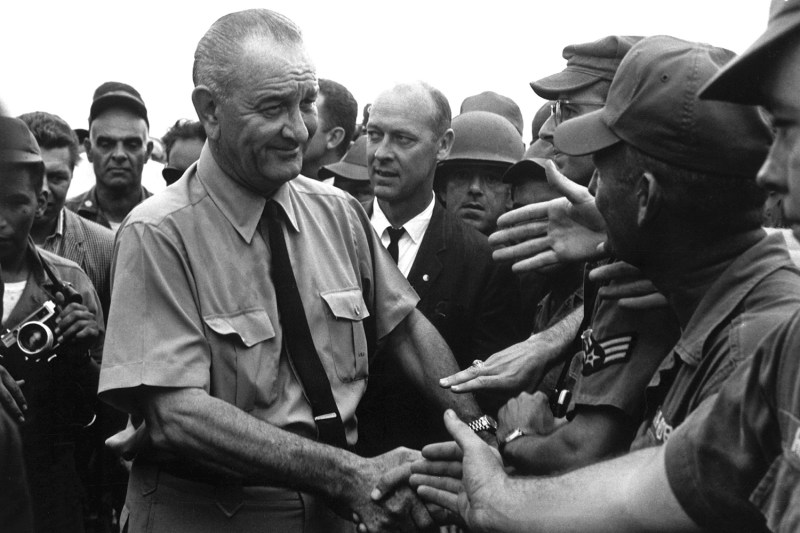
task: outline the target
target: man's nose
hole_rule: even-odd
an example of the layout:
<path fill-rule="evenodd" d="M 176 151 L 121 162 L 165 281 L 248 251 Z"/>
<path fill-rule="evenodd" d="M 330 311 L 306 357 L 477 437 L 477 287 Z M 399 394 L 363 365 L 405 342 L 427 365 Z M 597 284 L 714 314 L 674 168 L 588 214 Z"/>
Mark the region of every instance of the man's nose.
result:
<path fill-rule="evenodd" d="M 479 174 L 475 173 L 469 180 L 469 192 L 475 195 L 479 195 L 483 193 L 482 187 L 483 183 L 483 179 Z"/>
<path fill-rule="evenodd" d="M 295 107 L 287 113 L 283 129 L 283 135 L 287 138 L 291 139 L 300 144 L 305 144 L 310 135 L 309 130 L 309 126 L 316 130 L 316 120 L 313 120 L 313 124 L 306 125 L 305 117 L 299 107 Z"/>
<path fill-rule="evenodd" d="M 766 159 L 757 173 L 756 181 L 759 186 L 769 192 L 786 193 L 788 190 L 785 163 L 785 155 L 776 142 L 772 147 Z"/>
<path fill-rule="evenodd" d="M 111 154 L 112 158 L 117 159 L 124 159 L 128 156 L 124 148 L 124 143 L 120 141 L 120 142 L 115 143 L 114 148 Z"/>
<path fill-rule="evenodd" d="M 545 122 L 540 129 L 538 134 L 539 138 L 549 143 L 553 144 L 553 138 L 555 127 L 555 119 L 552 113 Z"/>

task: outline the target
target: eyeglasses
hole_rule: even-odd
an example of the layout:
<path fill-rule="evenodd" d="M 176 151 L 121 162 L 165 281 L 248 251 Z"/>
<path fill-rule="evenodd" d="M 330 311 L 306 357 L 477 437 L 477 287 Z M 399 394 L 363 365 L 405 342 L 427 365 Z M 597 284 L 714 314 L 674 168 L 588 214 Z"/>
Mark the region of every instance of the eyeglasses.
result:
<path fill-rule="evenodd" d="M 598 107 L 602 107 L 606 104 L 603 102 L 560 99 L 555 101 L 551 102 L 550 106 L 551 114 L 554 118 L 555 124 L 556 126 L 567 120 L 574 118 L 580 114 L 571 106 L 580 105 Z"/>

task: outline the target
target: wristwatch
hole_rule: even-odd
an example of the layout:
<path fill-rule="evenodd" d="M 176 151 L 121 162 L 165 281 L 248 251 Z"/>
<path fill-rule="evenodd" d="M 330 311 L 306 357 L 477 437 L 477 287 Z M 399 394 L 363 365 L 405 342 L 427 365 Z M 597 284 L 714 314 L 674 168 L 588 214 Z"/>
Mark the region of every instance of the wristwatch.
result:
<path fill-rule="evenodd" d="M 487 431 L 494 435 L 496 432 L 497 427 L 497 423 L 490 415 L 484 415 L 468 423 L 468 426 L 476 433 L 483 431 Z"/>
<path fill-rule="evenodd" d="M 499 442 L 499 446 L 498 448 L 501 454 L 502 454 L 507 444 L 527 434 L 520 428 L 516 428 Z"/>

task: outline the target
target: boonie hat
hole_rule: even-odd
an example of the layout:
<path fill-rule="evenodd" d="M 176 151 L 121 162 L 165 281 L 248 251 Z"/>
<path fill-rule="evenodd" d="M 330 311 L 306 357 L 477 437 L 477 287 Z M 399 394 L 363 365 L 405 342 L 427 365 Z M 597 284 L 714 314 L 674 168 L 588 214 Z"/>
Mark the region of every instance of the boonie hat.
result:
<path fill-rule="evenodd" d="M 149 122 L 147 114 L 147 110 L 142 98 L 138 91 L 128 84 L 112 81 L 101 84 L 95 91 L 92 104 L 90 109 L 89 124 L 102 113 L 110 108 L 119 107 L 126 109 L 143 118 L 149 127 Z"/>
<path fill-rule="evenodd" d="M 621 64 L 607 96 L 606 105 L 601 109 L 565 122 L 556 128 L 554 138 L 556 149 L 570 155 L 583 155 L 593 153 L 622 141 L 657 159 L 683 168 L 715 174 L 753 178 L 766 157 L 772 140 L 771 131 L 756 108 L 723 102 L 703 101 L 697 97 L 698 89 L 734 56 L 731 51 L 705 44 L 689 42 L 667 36 L 656 36 L 642 40 L 632 48 Z"/>
<path fill-rule="evenodd" d="M 622 59 L 634 44 L 643 38 L 639 36 L 608 36 L 598 40 L 587 43 L 570 45 L 564 48 L 562 55 L 567 61 L 567 67 L 560 72 L 530 83 L 533 90 L 538 96 L 548 100 L 554 100 L 558 98 L 559 94 L 576 90 L 589 86 L 601 80 L 611 81 Z"/>
<path fill-rule="evenodd" d="M 538 179 L 547 180 L 544 167 L 545 161 L 552 158 L 554 154 L 553 145 L 541 139 L 537 139 L 526 151 L 523 159 L 510 167 L 504 174 L 502 178 L 503 182 L 508 183 L 516 182 L 522 179 Z"/>
<path fill-rule="evenodd" d="M 10 117 L 0 116 L 0 163 L 40 163 L 43 161 L 38 143 L 28 127 L 22 120 Z"/>
<path fill-rule="evenodd" d="M 517 104 L 510 98 L 491 91 L 485 91 L 479 94 L 467 97 L 461 104 L 460 112 L 461 114 L 472 111 L 485 111 L 497 114 L 507 119 L 517 130 L 522 135 L 524 126 L 524 122 L 521 110 Z"/>
<path fill-rule="evenodd" d="M 729 101 L 745 104 L 760 104 L 760 88 L 772 64 L 776 53 L 786 38 L 800 30 L 800 0 L 772 0 L 767 29 L 746 51 L 728 64 L 700 90 L 700 98 Z"/>
<path fill-rule="evenodd" d="M 366 144 L 367 144 L 367 139 L 366 135 L 361 135 L 353 144 L 343 158 L 338 162 L 321 167 L 317 174 L 320 179 L 326 179 L 332 177 L 342 177 L 353 180 L 362 181 L 369 181 Z"/>

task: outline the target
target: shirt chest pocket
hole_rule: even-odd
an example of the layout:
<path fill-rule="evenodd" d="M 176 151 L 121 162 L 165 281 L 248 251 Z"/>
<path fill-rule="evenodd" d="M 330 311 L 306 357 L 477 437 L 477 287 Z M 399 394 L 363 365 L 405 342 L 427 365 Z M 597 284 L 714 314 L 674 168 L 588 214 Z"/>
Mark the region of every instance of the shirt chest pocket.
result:
<path fill-rule="evenodd" d="M 325 303 L 330 347 L 338 378 L 343 382 L 350 382 L 366 378 L 368 374 L 368 353 L 367 342 L 363 320 L 370 316 L 360 289 L 355 288 L 323 292 L 319 294 Z"/>
<path fill-rule="evenodd" d="M 258 395 L 265 404 L 273 403 L 278 393 L 275 385 L 278 375 L 281 348 L 269 340 L 275 338 L 275 331 L 270 319 L 264 309 L 250 309 L 230 314 L 205 316 L 203 320 L 213 332 L 209 339 L 212 346 L 212 395 L 225 400 L 248 412 L 254 409 Z"/>

